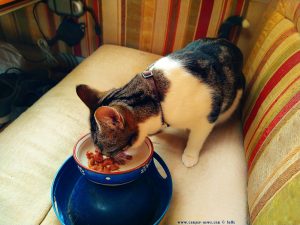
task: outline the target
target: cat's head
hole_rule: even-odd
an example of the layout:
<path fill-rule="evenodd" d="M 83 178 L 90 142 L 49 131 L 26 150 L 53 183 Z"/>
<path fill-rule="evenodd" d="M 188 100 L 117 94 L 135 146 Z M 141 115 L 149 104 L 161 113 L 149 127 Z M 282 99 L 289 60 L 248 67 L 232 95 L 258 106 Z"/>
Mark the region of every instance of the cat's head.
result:
<path fill-rule="evenodd" d="M 80 98 L 90 110 L 90 117 L 91 135 L 94 143 L 100 150 L 104 154 L 108 156 L 114 156 L 121 151 L 133 145 L 137 141 L 138 133 L 138 128 L 133 113 L 129 109 L 129 108 L 123 105 L 113 105 L 105 106 L 101 105 L 102 99 L 110 93 L 110 91 L 104 92 L 100 92 L 85 85 L 77 85 L 76 90 L 77 94 Z"/>

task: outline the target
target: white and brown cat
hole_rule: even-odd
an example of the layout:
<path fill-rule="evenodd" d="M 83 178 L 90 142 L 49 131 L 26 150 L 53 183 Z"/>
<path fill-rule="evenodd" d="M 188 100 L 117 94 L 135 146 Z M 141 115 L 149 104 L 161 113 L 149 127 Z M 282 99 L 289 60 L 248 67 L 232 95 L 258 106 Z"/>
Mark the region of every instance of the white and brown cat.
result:
<path fill-rule="evenodd" d="M 226 39 L 233 25 L 242 25 L 243 21 L 242 17 L 231 17 L 224 22 L 219 31 L 219 38 L 207 38 L 198 40 L 188 45 L 184 48 L 154 62 L 149 68 L 137 75 L 123 87 L 103 92 L 93 89 L 86 85 L 78 85 L 76 90 L 79 97 L 90 108 L 90 121 L 92 138 L 95 144 L 104 154 L 112 156 L 131 146 L 137 146 L 141 144 L 146 136 L 157 132 L 166 124 L 178 128 L 190 130 L 188 141 L 182 157 L 183 164 L 187 167 L 191 167 L 197 164 L 200 151 L 207 137 L 215 125 L 228 119 L 238 107 L 244 88 L 244 78 L 242 73 L 243 57 L 241 51 L 232 43 Z"/>

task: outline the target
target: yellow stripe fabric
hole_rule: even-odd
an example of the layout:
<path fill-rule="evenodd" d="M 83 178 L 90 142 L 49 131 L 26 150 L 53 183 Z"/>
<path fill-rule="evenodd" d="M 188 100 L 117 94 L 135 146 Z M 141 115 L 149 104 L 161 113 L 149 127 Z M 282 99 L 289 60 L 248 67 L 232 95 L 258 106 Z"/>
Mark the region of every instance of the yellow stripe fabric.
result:
<path fill-rule="evenodd" d="M 187 21 L 186 30 L 185 28 L 185 33 L 183 41 L 183 45 L 185 45 L 192 41 L 193 41 L 196 30 L 196 27 L 199 15 L 199 12 L 202 5 L 202 1 L 200 0 L 191 0 L 191 2 L 189 6 L 189 15 Z"/>
<path fill-rule="evenodd" d="M 290 0 L 285 3 L 283 3 L 280 9 L 282 14 L 284 15 L 289 19 L 295 24 L 297 24 L 297 21 L 299 17 L 299 14 L 298 15 L 294 15 L 298 12 L 299 13 L 300 5 L 300 1 L 298 0 Z"/>
<path fill-rule="evenodd" d="M 249 176 L 248 181 L 248 201 L 250 212 L 251 213 L 256 204 L 260 200 L 259 196 L 262 196 L 277 178 L 285 171 L 288 166 L 296 160 L 300 158 L 300 150 L 298 146 L 300 142 L 300 138 L 296 131 L 298 126 L 300 125 L 299 114 L 300 116 L 299 107 L 298 103 L 298 111 L 294 112 L 290 118 L 287 118 L 287 121 L 283 120 L 284 127 L 283 125 L 270 141 L 270 142 L 257 161 L 254 167 L 252 172 Z"/>
<path fill-rule="evenodd" d="M 152 48 L 153 32 L 154 24 L 155 12 L 156 0 L 143 0 L 142 3 L 141 30 L 140 35 L 141 33 L 140 40 L 140 44 L 139 42 L 140 49 L 144 51 L 151 52 Z"/>
<path fill-rule="evenodd" d="M 244 68 L 244 72 L 247 83 L 251 80 L 257 67 L 265 52 L 266 51 L 261 51 L 261 48 L 268 49 L 272 43 L 273 42 L 265 42 L 265 39 L 266 41 L 268 36 L 270 37 L 269 38 L 274 36 L 269 36 L 270 32 L 272 32 L 272 31 L 278 35 L 280 35 L 280 32 L 276 32 L 276 29 L 281 29 L 279 28 L 273 29 L 277 26 L 280 26 L 280 21 L 284 19 L 284 17 L 280 14 L 276 12 L 274 12 L 271 16 L 266 23 L 264 27 L 264 32 L 260 32 L 260 35 L 257 40 L 253 49 L 248 59 Z M 285 29 L 285 25 L 283 28 Z"/>
<path fill-rule="evenodd" d="M 222 15 L 223 10 L 222 10 L 224 6 L 225 2 L 226 1 L 222 1 L 221 3 L 217 1 L 214 1 L 213 9 L 212 14 L 212 15 L 209 26 L 208 25 L 207 37 L 215 37 L 217 34 L 218 29 L 221 15 Z M 225 18 L 227 17 L 226 15 Z"/>
<path fill-rule="evenodd" d="M 162 54 L 163 52 L 164 43 L 167 30 L 168 16 L 168 14 L 169 0 L 157 0 L 155 12 L 154 32 L 153 37 L 152 48 L 152 52 L 158 54 Z"/>
<path fill-rule="evenodd" d="M 140 37 L 140 33 L 141 19 L 140 21 L 141 15 L 141 1 L 139 0 L 127 0 L 127 5 L 126 16 L 127 14 L 126 21 L 126 46 L 133 48 L 139 48 Z"/>
<path fill-rule="evenodd" d="M 286 60 L 298 51 L 297 47 L 300 43 L 300 40 L 297 33 L 295 35 L 288 38 L 287 41 L 283 42 L 269 58 L 265 65 L 260 74 L 257 78 L 251 90 L 251 94 L 249 94 L 245 105 L 245 109 L 248 113 L 251 112 L 255 102 L 259 96 L 260 92 L 268 81 L 269 81 L 272 76 Z"/>
<path fill-rule="evenodd" d="M 271 225 L 275 224 L 282 225 L 295 225 L 300 224 L 300 218 L 299 214 L 300 210 L 300 206 L 299 202 L 300 196 L 300 173 L 298 172 L 273 198 L 266 206 L 252 223 L 254 225 Z"/>
<path fill-rule="evenodd" d="M 261 199 L 272 185 L 280 176 L 285 171 L 286 171 L 289 166 L 299 159 L 300 149 L 299 151 L 300 146 L 290 152 L 286 157 L 283 157 L 283 160 L 279 163 L 277 167 L 272 168 L 272 172 L 257 189 L 256 194 L 251 196 L 251 199 L 249 199 L 249 209 L 251 213 L 252 213 L 255 207 L 258 206 L 259 202 Z M 253 186 L 255 185 L 250 185 Z"/>
<path fill-rule="evenodd" d="M 246 77 L 247 89 L 243 112 L 244 128 L 244 143 L 248 165 L 248 200 L 251 225 L 271 225 L 275 224 L 282 225 L 290 224 L 291 225 L 300 224 L 300 153 L 300 138 L 299 134 L 300 120 L 300 103 L 299 99 L 300 87 L 300 63 L 294 55 L 300 51 L 300 36 L 296 28 L 299 18 L 295 18 L 294 15 L 300 16 L 295 8 L 300 2 L 279 0 L 275 10 L 264 23 L 262 30 L 244 68 L 244 73 Z"/>
<path fill-rule="evenodd" d="M 256 78 L 255 81 L 250 90 L 250 94 L 246 96 L 247 100 L 244 109 L 244 116 L 247 120 L 247 113 L 249 113 L 254 102 L 257 98 L 259 94 L 258 90 L 261 90 L 261 86 L 264 85 L 271 76 L 281 64 L 283 64 L 284 59 L 295 52 L 294 43 L 299 40 L 295 37 L 289 37 L 291 40 L 291 44 L 288 40 L 280 44 L 280 49 L 277 45 L 275 51 L 271 55 Z M 258 49 L 263 49 L 257 53 L 252 57 L 251 55 L 248 61 L 249 62 L 252 60 L 253 63 L 251 67 L 245 69 L 245 75 L 248 83 L 249 83 L 258 67 L 267 51 L 278 38 L 281 34 L 292 27 L 294 26 L 290 21 L 281 19 L 278 25 L 273 27 L 274 29 L 265 37 L 265 41 L 261 43 L 261 47 Z"/>
<path fill-rule="evenodd" d="M 299 90 L 298 88 L 300 83 L 300 79 L 296 81 L 293 80 L 297 79 L 300 75 L 300 65 L 295 66 L 282 80 L 278 85 L 273 88 L 269 95 L 268 95 L 253 121 L 244 139 L 244 144 L 246 152 L 246 157 L 249 158 L 251 151 L 258 140 L 261 136 L 263 131 L 274 118 L 283 107 Z M 287 91 L 282 94 L 281 93 L 285 90 L 288 85 L 291 85 L 288 91 Z M 276 105 L 273 104 L 276 99 Z"/>
<path fill-rule="evenodd" d="M 120 2 L 119 0 L 117 1 L 102 1 L 102 5 L 103 23 L 103 42 L 106 44 L 114 44 L 118 45 L 121 43 L 120 30 L 120 21 L 121 19 L 119 14 Z"/>

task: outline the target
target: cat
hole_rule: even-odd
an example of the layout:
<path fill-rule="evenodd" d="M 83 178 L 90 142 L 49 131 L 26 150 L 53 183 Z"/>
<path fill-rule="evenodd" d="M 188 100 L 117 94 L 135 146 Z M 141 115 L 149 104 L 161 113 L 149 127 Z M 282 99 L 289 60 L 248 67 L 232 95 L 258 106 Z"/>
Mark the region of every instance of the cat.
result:
<path fill-rule="evenodd" d="M 235 25 L 241 25 L 248 22 L 237 16 L 228 18 L 221 26 L 219 30 L 219 38 L 206 38 L 194 41 L 185 47 L 158 60 L 148 67 L 145 71 L 138 74 L 124 86 L 116 89 L 102 92 L 83 84 L 77 86 L 76 91 L 81 100 L 85 103 L 90 110 L 90 116 L 91 134 L 94 144 L 99 147 L 102 153 L 108 156 L 114 156 L 129 147 L 137 147 L 143 142 L 146 136 L 157 132 L 166 124 L 176 128 L 188 129 L 190 131 L 186 147 L 182 155 L 182 162 L 187 167 L 191 167 L 197 164 L 200 151 L 206 139 L 215 125 L 225 121 L 236 111 L 243 93 L 245 81 L 242 71 L 243 61 L 243 56 L 239 48 L 228 40 L 230 29 Z"/>

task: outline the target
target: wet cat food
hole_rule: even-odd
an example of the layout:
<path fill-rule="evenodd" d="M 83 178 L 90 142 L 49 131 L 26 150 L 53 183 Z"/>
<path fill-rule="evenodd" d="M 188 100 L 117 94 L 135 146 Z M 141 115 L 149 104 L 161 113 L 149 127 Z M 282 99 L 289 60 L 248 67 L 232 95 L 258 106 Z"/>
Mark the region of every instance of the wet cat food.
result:
<path fill-rule="evenodd" d="M 87 151 L 86 156 L 88 160 L 88 167 L 91 169 L 99 172 L 108 173 L 119 170 L 120 166 L 126 164 L 126 161 L 124 160 L 131 160 L 133 156 L 129 155 L 128 155 L 122 152 L 123 153 L 118 154 L 118 156 L 114 158 L 106 157 L 108 156 L 103 156 L 99 150 L 97 149 L 96 148 L 95 152 L 88 152 Z"/>

